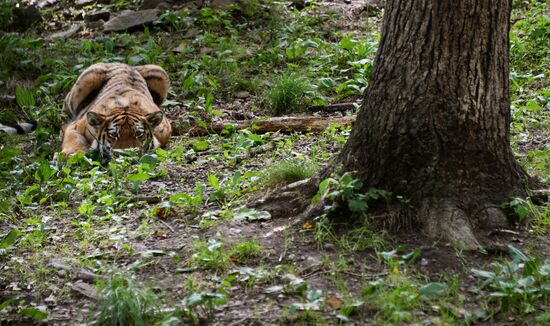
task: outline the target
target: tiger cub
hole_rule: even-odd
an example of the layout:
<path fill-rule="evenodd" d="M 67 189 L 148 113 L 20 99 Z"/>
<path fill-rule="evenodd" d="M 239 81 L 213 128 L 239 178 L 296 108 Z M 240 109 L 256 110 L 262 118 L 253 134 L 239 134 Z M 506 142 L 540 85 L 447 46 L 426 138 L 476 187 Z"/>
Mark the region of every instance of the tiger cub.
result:
<path fill-rule="evenodd" d="M 64 102 L 63 112 L 71 118 L 62 128 L 63 141 L 62 146 L 62 153 L 67 154 L 92 150 L 98 150 L 100 154 L 110 155 L 111 149 L 148 146 L 156 148 L 166 145 L 171 134 L 171 124 L 160 108 L 167 95 L 169 84 L 169 77 L 161 67 L 154 65 L 148 65 L 133 67 L 120 63 L 99 63 L 91 66 L 80 75 L 75 84 L 67 95 Z"/>

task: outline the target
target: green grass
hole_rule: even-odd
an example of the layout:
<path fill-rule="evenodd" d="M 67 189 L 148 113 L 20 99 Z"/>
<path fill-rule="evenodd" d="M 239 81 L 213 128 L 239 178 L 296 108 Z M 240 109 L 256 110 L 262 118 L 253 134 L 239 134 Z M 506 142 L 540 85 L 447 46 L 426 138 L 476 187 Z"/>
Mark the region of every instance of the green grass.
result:
<path fill-rule="evenodd" d="M 196 240 L 190 262 L 191 266 L 206 270 L 223 271 L 229 267 L 229 260 L 230 256 L 228 251 L 225 248 L 224 244 L 214 239 L 210 239 L 207 241 Z"/>
<path fill-rule="evenodd" d="M 231 248 L 230 256 L 237 259 L 241 263 L 247 262 L 251 262 L 260 255 L 264 248 L 255 240 L 247 241 L 238 243 Z"/>
<path fill-rule="evenodd" d="M 311 85 L 302 77 L 291 74 L 287 74 L 280 77 L 272 86 L 268 91 L 266 95 L 266 99 L 271 113 L 276 116 L 304 111 L 310 103 L 310 97 L 309 93 L 312 89 Z"/>
<path fill-rule="evenodd" d="M 273 187 L 290 184 L 291 183 L 309 178 L 318 170 L 318 167 L 312 163 L 307 161 L 290 160 L 282 162 L 274 166 L 267 171 L 264 181 L 268 187 Z"/>
<path fill-rule="evenodd" d="M 112 277 L 100 291 L 101 298 L 97 304 L 98 315 L 92 317 L 94 325 L 118 325 L 122 326 L 127 325 L 143 326 L 150 325 L 159 318 L 160 310 L 160 306 L 159 299 L 151 289 L 143 286 L 131 276 L 119 274 Z"/>

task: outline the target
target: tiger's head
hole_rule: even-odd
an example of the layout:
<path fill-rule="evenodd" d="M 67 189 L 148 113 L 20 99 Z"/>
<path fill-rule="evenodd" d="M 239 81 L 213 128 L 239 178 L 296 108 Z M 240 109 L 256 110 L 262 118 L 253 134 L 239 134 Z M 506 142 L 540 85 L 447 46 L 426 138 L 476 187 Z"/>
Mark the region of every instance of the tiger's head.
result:
<path fill-rule="evenodd" d="M 111 149 L 126 148 L 135 147 L 149 149 L 159 147 L 159 143 L 154 134 L 154 129 L 162 122 L 164 115 L 161 111 L 150 113 L 145 113 L 138 108 L 123 108 L 109 110 L 107 115 L 91 111 L 87 113 L 87 118 L 89 126 L 91 127 L 89 131 L 95 139 L 90 149 L 101 151 L 100 153 L 105 151 L 110 152 Z"/>

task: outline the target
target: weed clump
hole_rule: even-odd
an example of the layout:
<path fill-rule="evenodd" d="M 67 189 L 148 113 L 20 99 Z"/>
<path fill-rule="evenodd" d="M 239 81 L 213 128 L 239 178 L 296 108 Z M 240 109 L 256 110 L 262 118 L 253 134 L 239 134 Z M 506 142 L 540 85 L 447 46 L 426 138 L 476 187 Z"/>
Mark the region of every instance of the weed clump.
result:
<path fill-rule="evenodd" d="M 310 101 L 309 94 L 312 87 L 304 78 L 293 75 L 283 75 L 268 92 L 267 97 L 268 106 L 271 113 L 276 116 L 291 113 L 304 111 L 307 107 Z"/>
<path fill-rule="evenodd" d="M 101 290 L 101 298 L 98 304 L 98 315 L 93 325 L 152 325 L 159 315 L 160 310 L 159 301 L 154 292 L 149 288 L 141 286 L 135 279 L 126 275 L 116 275 L 110 279 L 107 283 Z"/>
<path fill-rule="evenodd" d="M 268 171 L 265 178 L 265 184 L 270 187 L 273 187 L 282 185 L 286 185 L 291 183 L 309 178 L 314 175 L 318 168 L 314 163 L 308 162 L 292 160 L 283 162 L 275 166 Z"/>

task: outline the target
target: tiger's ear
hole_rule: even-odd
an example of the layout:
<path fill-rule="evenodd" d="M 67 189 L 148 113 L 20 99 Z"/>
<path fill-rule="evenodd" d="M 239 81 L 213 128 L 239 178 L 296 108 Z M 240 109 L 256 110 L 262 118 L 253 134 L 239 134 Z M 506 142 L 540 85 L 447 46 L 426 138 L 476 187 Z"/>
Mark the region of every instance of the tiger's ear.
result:
<path fill-rule="evenodd" d="M 135 68 L 138 72 L 145 80 L 147 84 L 148 89 L 152 96 L 154 102 L 160 107 L 164 100 L 166 99 L 170 82 L 167 74 L 164 69 L 159 66 L 155 65 L 136 66 Z"/>
<path fill-rule="evenodd" d="M 87 118 L 89 125 L 93 127 L 97 127 L 101 125 L 105 120 L 105 116 L 101 114 L 94 112 L 91 111 L 87 113 Z"/>
<path fill-rule="evenodd" d="M 153 128 L 157 127 L 162 121 L 164 117 L 164 116 L 163 112 L 159 111 L 158 112 L 150 113 L 146 115 L 147 120 Z"/>
<path fill-rule="evenodd" d="M 107 81 L 108 77 L 108 73 L 112 64 L 108 63 L 99 63 L 91 66 L 84 71 L 79 77 L 70 91 L 67 95 L 64 102 L 63 111 L 64 113 L 73 118 L 78 116 L 79 112 L 89 104 L 97 95 L 103 86 Z"/>

